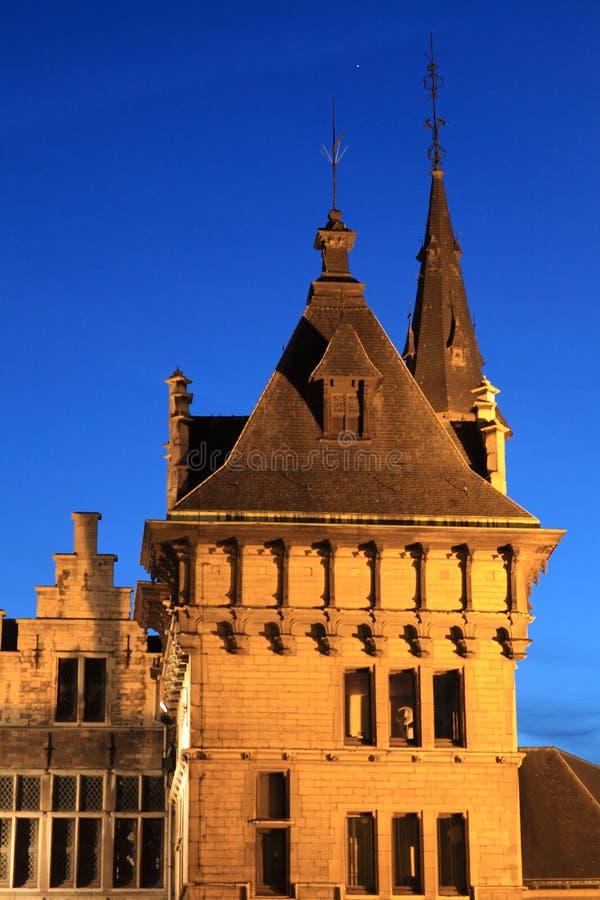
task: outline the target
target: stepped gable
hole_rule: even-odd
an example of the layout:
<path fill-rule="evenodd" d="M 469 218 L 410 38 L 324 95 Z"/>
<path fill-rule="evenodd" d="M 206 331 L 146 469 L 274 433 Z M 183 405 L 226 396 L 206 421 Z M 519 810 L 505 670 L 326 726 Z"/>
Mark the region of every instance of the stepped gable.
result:
<path fill-rule="evenodd" d="M 249 514 L 281 513 L 298 517 L 327 516 L 382 518 L 395 521 L 440 520 L 537 526 L 539 521 L 471 470 L 438 418 L 365 300 L 362 285 L 349 274 L 346 256 L 356 237 L 341 220 L 341 212 L 333 210 L 326 227 L 319 230 L 314 244 L 323 254 L 322 276 L 311 284 L 307 306 L 280 361 L 234 447 L 227 463 L 185 496 L 173 508 L 170 516 L 207 512 L 222 513 L 232 518 Z M 329 432 L 326 425 L 331 418 L 328 402 L 336 403 L 345 396 L 356 425 Z"/>
<path fill-rule="evenodd" d="M 590 881 L 600 888 L 600 767 L 553 747 L 522 748 L 526 755 L 519 772 L 524 881 L 527 886 L 575 886 L 579 883 L 590 888 Z"/>

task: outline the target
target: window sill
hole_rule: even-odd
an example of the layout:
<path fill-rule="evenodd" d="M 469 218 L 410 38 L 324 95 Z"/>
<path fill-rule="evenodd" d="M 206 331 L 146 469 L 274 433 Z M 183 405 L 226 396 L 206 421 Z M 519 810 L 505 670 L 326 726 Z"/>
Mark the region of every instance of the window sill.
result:
<path fill-rule="evenodd" d="M 277 827 L 288 827 L 295 824 L 294 820 L 290 818 L 279 819 L 260 817 L 249 818 L 247 823 L 253 824 Z"/>

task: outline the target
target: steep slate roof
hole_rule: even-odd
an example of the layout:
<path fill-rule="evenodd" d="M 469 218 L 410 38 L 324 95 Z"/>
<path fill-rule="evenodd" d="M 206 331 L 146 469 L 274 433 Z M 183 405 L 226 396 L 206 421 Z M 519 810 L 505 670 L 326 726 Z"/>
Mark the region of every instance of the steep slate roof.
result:
<path fill-rule="evenodd" d="M 315 246 L 323 252 L 323 270 L 320 278 L 311 285 L 306 311 L 300 320 L 281 359 L 235 445 L 229 462 L 175 504 L 172 515 L 219 511 L 231 518 L 249 513 L 284 513 L 299 516 L 356 516 L 404 521 L 443 519 L 454 522 L 493 521 L 488 524 L 514 523 L 535 528 L 537 520 L 471 470 L 439 420 L 363 297 L 363 286 L 350 276 L 346 256 L 356 237 L 343 223 L 338 210 L 330 212 L 327 226 L 319 230 Z M 310 376 L 321 365 L 323 371 L 335 366 L 341 375 L 359 366 L 361 371 L 350 373 L 362 377 L 367 369 L 382 375 L 369 412 L 369 441 L 343 434 L 339 440 L 323 439 L 323 385 Z"/>
<path fill-rule="evenodd" d="M 188 460 L 189 464 L 188 491 L 204 480 L 221 466 L 232 449 L 249 417 L 248 416 L 237 416 L 197 416 L 191 417 L 189 432 L 189 445 Z"/>
<path fill-rule="evenodd" d="M 600 767 L 553 747 L 522 748 L 526 755 L 519 772 L 524 882 L 552 885 L 557 881 L 572 884 L 591 882 L 600 887 Z"/>
<path fill-rule="evenodd" d="M 407 346 L 408 366 L 436 412 L 453 412 L 453 419 L 472 412 L 474 398 L 471 390 L 482 382 L 482 362 L 470 315 L 460 264 L 461 249 L 453 233 L 443 179 L 443 171 L 435 168 L 431 174 L 432 179 L 428 214 L 424 241 L 418 258 L 421 263 L 412 330 Z M 460 362 L 452 358 L 452 349 L 462 351 L 463 358 Z"/>

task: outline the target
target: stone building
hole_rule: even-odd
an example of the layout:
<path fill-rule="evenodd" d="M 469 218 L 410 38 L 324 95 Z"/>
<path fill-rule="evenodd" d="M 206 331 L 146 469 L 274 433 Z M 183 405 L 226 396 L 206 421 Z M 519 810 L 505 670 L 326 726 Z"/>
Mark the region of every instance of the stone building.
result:
<path fill-rule="evenodd" d="M 166 898 L 164 863 L 165 817 L 165 776 L 163 770 L 163 727 L 158 717 L 156 681 L 150 676 L 160 660 L 159 646 L 130 617 L 130 589 L 112 586 L 115 555 L 97 553 L 98 513 L 75 513 L 74 552 L 55 554 L 56 585 L 37 588 L 37 614 L 35 619 L 7 619 L 3 612 L 0 660 L 0 897 L 66 897 L 74 893 L 79 897 Z"/>
<path fill-rule="evenodd" d="M 131 621 L 129 589 L 113 587 L 114 556 L 97 553 L 98 513 L 75 513 L 74 553 L 56 555 L 56 585 L 39 588 L 35 619 L 2 619 L 0 673 L 0 897 L 243 900 L 267 897 L 326 900 L 407 895 L 501 900 L 600 897 L 600 768 L 551 748 L 518 749 L 513 671 L 529 645 L 530 591 L 561 537 L 506 495 L 505 441 L 511 432 L 496 403 L 497 389 L 483 376 L 438 158 L 434 166 L 413 323 L 401 356 L 365 301 L 364 286 L 351 273 L 348 256 L 356 237 L 334 207 L 315 237 L 323 271 L 310 286 L 305 311 L 251 416 L 193 416 L 189 379 L 177 369 L 170 378 L 166 518 L 145 525 L 141 559 L 152 580 L 138 584 Z"/>
<path fill-rule="evenodd" d="M 188 900 L 236 900 L 270 896 L 325 900 L 365 896 L 470 896 L 479 900 L 516 900 L 524 891 L 518 778 L 523 756 L 517 745 L 514 668 L 527 649 L 531 587 L 561 537 L 507 497 L 504 444 L 511 431 L 496 405 L 497 389 L 484 377 L 460 271 L 460 249 L 452 231 L 441 169 L 434 167 L 414 319 L 403 359 L 380 326 L 347 262 L 356 236 L 333 208 L 314 242 L 322 258 L 322 274 L 311 284 L 305 311 L 250 417 L 193 417 L 189 379 L 177 369 L 168 380 L 170 403 L 166 519 L 146 522 L 141 558 L 153 581 L 137 585 L 135 616 L 142 625 L 159 631 L 164 645 L 160 687 L 174 766 L 169 797 L 173 810 L 173 895 Z M 595 884 L 580 879 L 586 897 Z"/>

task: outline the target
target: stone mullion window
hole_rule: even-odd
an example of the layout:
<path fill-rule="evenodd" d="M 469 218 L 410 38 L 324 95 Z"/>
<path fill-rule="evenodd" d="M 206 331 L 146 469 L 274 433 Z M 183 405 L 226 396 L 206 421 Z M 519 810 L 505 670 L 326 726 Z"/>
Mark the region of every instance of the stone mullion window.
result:
<path fill-rule="evenodd" d="M 165 804 L 164 776 L 116 775 L 116 794 L 113 841 L 113 888 L 160 888 L 163 883 L 164 808 Z"/>
<path fill-rule="evenodd" d="M 101 888 L 102 876 L 102 856 L 103 814 L 104 780 L 102 775 L 55 775 L 53 779 L 52 804 L 50 869 L 49 878 L 50 887 Z"/>
<path fill-rule="evenodd" d="M 0 888 L 36 888 L 38 883 L 38 850 L 40 826 L 40 777 L 32 775 L 0 775 Z"/>
<path fill-rule="evenodd" d="M 82 722 L 101 723 L 106 722 L 106 705 L 107 664 L 106 657 L 96 656 L 66 656 L 58 658 L 57 688 L 55 718 L 55 722 L 72 723 Z"/>

